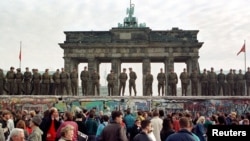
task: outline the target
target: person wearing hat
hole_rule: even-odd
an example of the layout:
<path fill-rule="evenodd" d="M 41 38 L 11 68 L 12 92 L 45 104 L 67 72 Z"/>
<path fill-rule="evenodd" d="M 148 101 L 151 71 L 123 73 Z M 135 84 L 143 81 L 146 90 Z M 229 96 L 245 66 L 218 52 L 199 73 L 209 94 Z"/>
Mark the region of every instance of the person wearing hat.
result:
<path fill-rule="evenodd" d="M 68 85 L 69 75 L 65 70 L 64 68 L 61 68 L 60 77 L 61 95 L 64 95 L 64 88 L 66 90 L 66 94 L 69 95 L 69 89 Z"/>
<path fill-rule="evenodd" d="M 31 91 L 31 83 L 32 73 L 30 72 L 28 67 L 26 67 L 26 71 L 25 71 L 23 76 L 24 78 L 24 93 L 25 95 L 29 95 Z"/>
<path fill-rule="evenodd" d="M 33 90 L 32 89 L 31 94 L 32 92 L 33 91 L 35 92 L 32 94 L 36 95 L 39 95 L 40 93 L 40 82 L 42 78 L 41 74 L 38 72 L 38 69 L 34 69 L 34 71 L 32 77 L 32 82 Z"/>
<path fill-rule="evenodd" d="M 133 88 L 134 92 L 135 97 L 136 95 L 137 94 L 135 80 L 136 82 L 137 77 L 136 73 L 131 69 L 133 68 L 129 68 L 129 78 L 130 76 L 129 83 L 129 94 L 131 97 L 131 92 Z"/>
<path fill-rule="evenodd" d="M 14 67 L 10 67 L 10 70 L 7 72 L 6 77 L 8 86 L 7 84 L 7 86 L 8 94 L 13 95 L 14 93 L 14 87 L 15 79 L 16 75 L 14 71 Z"/>
<path fill-rule="evenodd" d="M 40 125 L 42 121 L 40 117 L 38 116 L 34 116 L 30 121 L 30 127 L 32 128 L 32 132 L 31 133 L 28 137 L 27 141 L 42 141 L 42 136 L 43 132 L 42 131 L 39 127 L 39 125 Z"/>
<path fill-rule="evenodd" d="M 229 96 L 233 96 L 234 94 L 234 76 L 233 71 L 231 68 L 229 72 L 226 76 L 227 86 L 228 91 L 227 89 L 228 93 Z"/>
<path fill-rule="evenodd" d="M 223 72 L 223 69 L 220 69 L 220 73 L 217 75 L 218 85 L 218 95 L 222 95 L 219 93 L 221 93 L 221 89 L 224 97 L 226 93 L 225 92 L 225 84 L 226 76 Z"/>
<path fill-rule="evenodd" d="M 88 69 L 87 71 L 87 66 L 85 66 L 83 71 L 81 71 L 80 77 L 81 79 L 82 93 L 83 96 L 86 96 L 88 93 L 88 84 L 90 75 Z"/>
<path fill-rule="evenodd" d="M 109 74 L 108 74 L 106 79 L 108 82 L 108 94 L 109 96 L 113 96 L 114 95 L 114 91 L 115 77 L 113 70 L 111 70 Z"/>
<path fill-rule="evenodd" d="M 53 72 L 52 78 L 54 82 L 54 94 L 56 95 L 60 95 L 60 71 L 58 68 L 54 74 Z"/>
<path fill-rule="evenodd" d="M 245 86 L 245 75 L 243 74 L 241 69 L 239 69 L 239 72 L 236 77 L 236 81 L 237 85 L 236 84 L 237 88 L 237 92 L 236 95 L 240 96 L 244 96 L 245 94 L 244 88 Z"/>
<path fill-rule="evenodd" d="M 2 69 L 0 69 L 0 95 L 3 95 L 4 91 L 5 81 L 5 77 L 4 73 Z"/>
<path fill-rule="evenodd" d="M 217 86 L 217 75 L 215 71 L 214 73 L 214 69 L 212 66 L 211 71 L 208 76 L 209 86 L 209 94 L 212 96 L 216 96 L 217 94 L 217 90 L 216 92 L 217 88 L 216 90 Z"/>
<path fill-rule="evenodd" d="M 50 82 L 51 77 L 50 79 L 49 69 L 45 69 L 45 71 L 42 75 L 42 82 L 44 86 L 43 93 L 41 94 L 45 95 L 49 95 L 50 93 L 50 86 L 51 80 Z"/>
<path fill-rule="evenodd" d="M 248 66 L 247 71 L 245 74 L 246 86 L 247 92 L 247 96 L 250 96 L 250 66 L 249 68 Z"/>
<path fill-rule="evenodd" d="M 72 72 L 70 72 L 71 89 L 72 93 L 73 96 L 77 96 L 78 94 L 78 73 L 77 68 L 73 68 Z"/>
<path fill-rule="evenodd" d="M 14 86 L 16 86 L 16 90 L 17 94 L 18 95 L 22 94 L 22 87 L 23 77 L 23 73 L 22 73 L 20 68 L 15 69 L 17 70 L 16 75 L 16 82 L 15 80 L 16 85 Z"/>
<path fill-rule="evenodd" d="M 119 95 L 120 95 L 124 96 L 126 84 L 126 82 L 128 78 L 126 71 L 126 68 L 123 68 L 123 72 L 121 74 L 120 72 L 119 78 L 120 82 L 119 91 Z M 121 95 L 121 91 L 122 89 L 122 93 Z"/>
<path fill-rule="evenodd" d="M 202 74 L 200 76 L 201 90 L 201 96 L 207 96 L 208 94 L 208 74 L 206 69 L 204 69 Z"/>
<path fill-rule="evenodd" d="M 95 91 L 96 91 L 98 96 L 100 96 L 100 86 L 99 82 L 100 80 L 100 76 L 98 72 L 94 69 L 93 72 L 90 77 L 92 81 L 92 94 L 95 95 Z"/>
<path fill-rule="evenodd" d="M 163 68 L 160 68 L 160 72 L 157 74 L 158 86 L 158 96 L 162 96 L 160 95 L 164 96 L 165 94 L 164 90 L 165 90 L 166 76 L 164 72 L 163 73 Z"/>

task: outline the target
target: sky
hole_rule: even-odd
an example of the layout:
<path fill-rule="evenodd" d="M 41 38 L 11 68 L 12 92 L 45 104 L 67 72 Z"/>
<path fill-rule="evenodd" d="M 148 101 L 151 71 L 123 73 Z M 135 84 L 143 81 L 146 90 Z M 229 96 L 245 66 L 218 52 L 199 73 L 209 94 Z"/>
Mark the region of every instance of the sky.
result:
<path fill-rule="evenodd" d="M 121 23 L 126 16 L 126 10 L 129 6 L 130 0 L 44 0 L 40 1 L 36 0 L 1 0 L 0 5 L 0 68 L 8 71 L 11 65 L 17 68 L 21 66 L 22 71 L 25 67 L 36 68 L 43 71 L 47 68 L 53 71 L 64 66 L 63 51 L 58 44 L 65 42 L 65 36 L 64 31 L 107 31 Z M 174 27 L 184 30 L 199 30 L 198 37 L 198 42 L 205 42 L 199 51 L 199 61 L 200 69 L 209 69 L 213 66 L 216 71 L 222 68 L 225 70 L 232 68 L 237 70 L 241 69 L 245 72 L 245 54 L 246 56 L 246 67 L 250 66 L 250 59 L 248 45 L 248 40 L 250 43 L 250 11 L 249 13 L 250 6 L 248 0 L 153 0 L 132 0 L 131 3 L 135 5 L 134 16 L 138 18 L 138 23 L 144 23 L 152 30 L 170 30 Z M 152 74 L 156 77 L 160 67 L 164 64 L 152 64 Z M 100 75 L 105 75 L 105 71 L 110 69 L 110 64 L 102 64 Z M 175 71 L 179 74 L 185 66 L 184 64 L 175 64 Z M 246 53 L 240 53 L 237 57 L 237 54 L 245 42 L 246 48 Z M 136 68 L 134 69 L 140 76 L 141 70 L 141 64 L 135 64 Z M 20 45 L 22 48 L 22 60 L 20 64 L 19 59 Z M 127 67 L 134 64 L 122 64 L 122 67 Z M 106 83 L 103 76 L 102 85 Z M 80 64 L 81 67 L 86 64 Z"/>

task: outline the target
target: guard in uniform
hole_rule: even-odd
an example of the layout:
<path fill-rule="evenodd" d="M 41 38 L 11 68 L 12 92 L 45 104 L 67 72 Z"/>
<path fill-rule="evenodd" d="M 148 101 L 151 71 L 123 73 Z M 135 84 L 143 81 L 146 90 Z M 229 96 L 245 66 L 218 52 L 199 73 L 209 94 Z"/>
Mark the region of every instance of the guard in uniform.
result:
<path fill-rule="evenodd" d="M 133 68 L 129 68 L 130 73 L 129 74 L 130 77 L 129 82 L 129 93 L 131 97 L 131 92 L 132 88 L 134 91 L 135 97 L 136 95 L 137 94 L 135 81 L 136 81 L 137 77 L 136 73 L 131 69 Z"/>
<path fill-rule="evenodd" d="M 149 72 L 151 71 L 148 71 L 146 76 L 145 79 L 145 94 L 143 95 L 148 96 L 152 96 L 153 94 L 152 88 L 153 80 L 153 75 Z"/>
<path fill-rule="evenodd" d="M 17 72 L 16 73 L 16 82 L 15 80 L 16 84 L 16 93 L 17 95 L 21 95 L 23 90 L 21 89 L 23 89 L 22 86 L 23 79 L 23 75 L 20 68 L 16 69 Z"/>
<path fill-rule="evenodd" d="M 26 67 L 26 71 L 25 71 L 23 76 L 24 78 L 24 94 L 29 95 L 31 92 L 31 85 L 32 73 L 30 72 L 28 67 Z"/>
<path fill-rule="evenodd" d="M 100 77 L 96 70 L 95 69 L 91 76 L 92 84 L 92 92 L 95 97 L 95 89 L 96 87 L 97 95 L 100 96 L 100 85 L 99 87 L 100 84 L 99 83 Z"/>
<path fill-rule="evenodd" d="M 114 94 L 114 90 L 115 76 L 113 71 L 112 69 L 108 75 L 107 74 L 108 88 L 108 96 L 113 96 Z"/>
<path fill-rule="evenodd" d="M 123 71 L 119 76 L 120 83 L 119 90 L 119 94 L 122 96 L 124 96 L 126 84 L 126 82 L 128 78 L 126 71 L 126 68 L 124 68 Z M 122 95 L 121 93 L 122 90 Z"/>
<path fill-rule="evenodd" d="M 161 67 L 160 72 L 160 74 L 159 72 L 157 76 L 158 84 L 158 96 L 160 96 L 160 89 L 162 92 L 162 96 L 166 95 L 164 93 L 166 81 L 166 76 L 164 72 L 163 74 L 163 70 Z"/>
<path fill-rule="evenodd" d="M 88 84 L 90 76 L 86 66 L 85 66 L 83 71 L 82 71 L 80 75 L 82 88 L 82 92 L 83 96 L 89 95 L 88 94 Z"/>
<path fill-rule="evenodd" d="M 78 92 L 78 73 L 76 68 L 73 68 L 73 70 L 70 74 L 71 86 L 72 94 L 73 96 L 77 96 Z"/>
<path fill-rule="evenodd" d="M 6 75 L 7 83 L 7 87 L 8 93 L 9 95 L 13 95 L 14 94 L 15 86 L 14 88 L 15 82 L 16 73 L 14 71 L 14 67 L 10 67 L 10 69 L 7 73 Z"/>
<path fill-rule="evenodd" d="M 185 68 L 184 68 L 182 73 L 180 75 L 181 84 L 182 90 L 182 96 L 187 96 L 187 90 L 189 83 L 189 74 L 187 73 Z"/>

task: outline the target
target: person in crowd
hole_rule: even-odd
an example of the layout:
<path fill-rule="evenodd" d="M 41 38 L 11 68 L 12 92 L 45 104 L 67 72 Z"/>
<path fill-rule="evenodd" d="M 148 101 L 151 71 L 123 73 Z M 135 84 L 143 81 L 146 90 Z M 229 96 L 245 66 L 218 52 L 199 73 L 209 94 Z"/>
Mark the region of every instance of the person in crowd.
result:
<path fill-rule="evenodd" d="M 133 139 L 137 134 L 141 132 L 141 121 L 137 119 L 136 121 L 135 119 L 135 122 L 130 132 L 129 140 L 132 141 L 133 141 Z"/>
<path fill-rule="evenodd" d="M 96 134 L 96 137 L 97 141 L 98 141 L 105 126 L 106 127 L 108 124 L 109 120 L 109 116 L 105 115 L 102 116 L 100 121 L 101 121 L 99 125 L 98 126 Z"/>
<path fill-rule="evenodd" d="M 7 141 L 25 141 L 25 139 L 24 130 L 20 128 L 15 128 L 10 132 L 10 136 L 9 134 Z"/>
<path fill-rule="evenodd" d="M 132 128 L 133 128 L 135 121 L 135 117 L 132 115 L 131 110 L 129 107 L 126 112 L 127 112 L 125 116 L 124 117 L 124 121 L 126 125 L 127 135 L 128 136 L 129 136 Z"/>
<path fill-rule="evenodd" d="M 181 129 L 177 132 L 168 136 L 166 140 L 167 141 L 196 141 L 194 136 L 193 136 L 191 131 L 190 130 L 191 124 L 190 120 L 186 117 L 182 117 L 179 119 L 180 127 Z"/>
<path fill-rule="evenodd" d="M 28 137 L 27 141 L 42 141 L 42 136 L 43 132 L 42 131 L 39 127 L 40 123 L 41 125 L 42 119 L 38 116 L 34 116 L 30 121 L 30 127 L 32 128 L 32 132 L 31 133 Z"/>
<path fill-rule="evenodd" d="M 0 125 L 0 141 L 4 141 L 5 140 L 4 131 L 2 127 Z"/>
<path fill-rule="evenodd" d="M 73 141 L 72 138 L 73 140 L 74 132 L 74 127 L 68 124 L 69 125 L 67 125 L 61 129 L 60 133 L 61 133 L 60 137 L 61 136 L 59 140 L 57 141 Z"/>
<path fill-rule="evenodd" d="M 95 141 L 97 129 L 98 127 L 98 123 L 95 119 L 95 111 L 93 110 L 91 110 L 85 124 L 86 124 L 87 132 L 88 138 L 89 136 L 88 140 L 91 141 Z"/>
<path fill-rule="evenodd" d="M 123 118 L 122 112 L 120 111 L 113 111 L 111 115 L 112 118 L 111 119 L 110 124 L 109 124 L 104 128 L 102 133 L 100 137 L 100 141 L 128 141 L 128 139 L 126 135 L 126 131 L 122 125 L 121 125 Z"/>
<path fill-rule="evenodd" d="M 59 127 L 56 132 L 56 138 L 60 138 L 61 129 L 66 126 L 69 125 L 73 126 L 74 128 L 74 134 L 72 140 L 73 141 L 77 141 L 78 133 L 78 124 L 74 121 L 73 117 L 74 118 L 72 113 L 68 111 L 66 111 L 65 113 L 64 111 L 63 117 L 63 121 L 61 125 Z"/>
<path fill-rule="evenodd" d="M 159 116 L 159 111 L 158 110 L 154 110 L 153 113 L 153 118 L 151 120 L 152 127 L 153 129 L 153 133 L 157 141 L 160 141 L 161 140 L 160 135 L 160 133 L 162 129 L 162 125 L 163 121 Z"/>
<path fill-rule="evenodd" d="M 204 116 L 200 116 L 196 123 L 194 131 L 195 134 L 199 137 L 200 141 L 206 141 L 205 135 L 206 137 L 206 131 L 204 125 L 205 121 L 205 117 Z"/>
<path fill-rule="evenodd" d="M 242 123 L 242 125 L 250 125 L 249 119 L 244 119 Z"/>
<path fill-rule="evenodd" d="M 59 114 L 57 108 L 53 107 L 49 109 L 49 114 L 48 116 L 44 116 L 44 120 L 43 118 L 42 122 L 39 127 L 41 127 L 39 128 L 43 131 L 42 140 L 45 141 L 55 141 L 56 137 L 56 134 L 57 130 L 61 124 L 62 123 L 60 117 L 59 119 Z"/>
<path fill-rule="evenodd" d="M 144 116 L 143 118 L 143 111 L 137 111 L 137 118 L 135 118 L 141 121 L 146 119 L 145 118 Z"/>
<path fill-rule="evenodd" d="M 172 116 L 171 116 L 173 123 L 173 128 L 176 132 L 180 130 L 179 117 L 178 113 L 172 113 Z"/>
<path fill-rule="evenodd" d="M 87 134 L 87 129 L 85 123 L 86 118 L 83 114 L 82 112 L 77 112 L 75 116 L 76 116 L 75 121 L 77 123 L 78 127 L 78 131 L 83 132 L 81 133 Z"/>
<path fill-rule="evenodd" d="M 25 139 L 26 141 L 29 135 L 28 131 L 27 130 L 26 124 L 24 120 L 19 120 L 16 125 L 15 127 L 18 128 L 20 128 L 24 130 Z"/>
<path fill-rule="evenodd" d="M 148 134 L 151 132 L 152 132 L 152 125 L 150 120 L 143 120 L 141 123 L 141 132 L 136 135 L 133 139 L 133 141 L 152 141 L 152 140 L 149 136 Z"/>
<path fill-rule="evenodd" d="M 174 134 L 172 133 L 176 133 L 175 132 L 173 128 L 173 122 L 171 118 L 165 117 L 163 120 L 162 128 L 160 134 L 161 141 L 165 141 L 169 135 Z"/>
<path fill-rule="evenodd" d="M 11 112 L 7 110 L 4 110 L 2 113 L 2 118 L 0 119 L 0 123 L 2 126 L 2 128 L 4 132 L 5 139 L 7 139 L 10 133 L 10 130 L 7 125 L 8 124 L 8 120 L 10 119 Z"/>

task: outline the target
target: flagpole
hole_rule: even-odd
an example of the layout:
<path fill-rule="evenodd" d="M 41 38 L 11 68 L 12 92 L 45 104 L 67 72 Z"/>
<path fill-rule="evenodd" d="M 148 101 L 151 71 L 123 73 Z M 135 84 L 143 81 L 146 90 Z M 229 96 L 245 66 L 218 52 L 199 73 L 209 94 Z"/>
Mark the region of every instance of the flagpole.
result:
<path fill-rule="evenodd" d="M 245 63 L 244 61 L 245 65 L 245 74 L 246 72 L 246 41 L 244 39 L 245 50 L 244 55 Z"/>
<path fill-rule="evenodd" d="M 22 41 L 20 41 L 20 46 L 19 59 L 19 67 L 21 70 L 21 53 L 22 45 Z"/>

